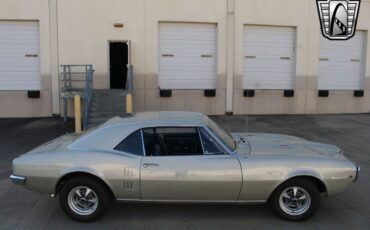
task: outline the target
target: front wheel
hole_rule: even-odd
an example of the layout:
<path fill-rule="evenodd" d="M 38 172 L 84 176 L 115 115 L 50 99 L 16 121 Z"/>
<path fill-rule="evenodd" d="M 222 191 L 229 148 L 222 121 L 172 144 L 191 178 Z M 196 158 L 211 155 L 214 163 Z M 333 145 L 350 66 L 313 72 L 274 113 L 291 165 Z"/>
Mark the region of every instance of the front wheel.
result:
<path fill-rule="evenodd" d="M 279 186 L 272 196 L 270 201 L 273 209 L 276 214 L 280 217 L 287 220 L 296 221 L 300 221 L 305 220 L 313 216 L 319 207 L 320 203 L 320 193 L 315 183 L 310 180 L 304 179 L 296 179 L 294 180 L 288 181 Z"/>
<path fill-rule="evenodd" d="M 60 204 L 65 214 L 75 220 L 84 222 L 91 221 L 95 220 L 102 216 L 106 211 L 110 200 L 109 194 L 101 183 L 89 177 L 79 177 L 77 178 L 73 178 L 67 181 L 63 186 L 60 192 L 60 196 L 59 198 Z"/>

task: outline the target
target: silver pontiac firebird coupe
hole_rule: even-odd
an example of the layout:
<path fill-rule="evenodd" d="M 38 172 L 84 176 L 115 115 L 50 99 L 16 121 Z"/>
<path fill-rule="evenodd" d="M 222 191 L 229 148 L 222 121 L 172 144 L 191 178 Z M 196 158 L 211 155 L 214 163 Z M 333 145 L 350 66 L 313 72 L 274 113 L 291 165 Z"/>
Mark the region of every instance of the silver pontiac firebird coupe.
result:
<path fill-rule="evenodd" d="M 31 151 L 13 160 L 13 173 L 10 177 L 14 183 L 23 185 L 28 189 L 50 194 L 53 198 L 58 194 L 61 207 L 68 216 L 79 221 L 90 221 L 102 216 L 107 209 L 111 199 L 123 201 L 192 202 L 249 203 L 269 203 L 277 215 L 288 220 L 300 221 L 311 217 L 319 207 L 321 195 L 327 196 L 341 192 L 357 179 L 360 170 L 358 166 L 346 158 L 337 146 L 312 142 L 296 137 L 276 134 L 258 133 L 229 133 L 203 114 L 191 112 L 152 112 L 148 113 L 138 113 L 128 118 L 113 118 L 104 124 L 79 135 L 75 134 L 62 136 L 42 145 Z"/>

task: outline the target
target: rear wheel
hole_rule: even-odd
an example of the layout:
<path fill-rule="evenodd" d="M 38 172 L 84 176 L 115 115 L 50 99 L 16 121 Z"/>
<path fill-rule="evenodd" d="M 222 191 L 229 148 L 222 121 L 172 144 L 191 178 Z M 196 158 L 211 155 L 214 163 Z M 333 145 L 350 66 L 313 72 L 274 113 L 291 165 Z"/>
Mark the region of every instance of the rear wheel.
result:
<path fill-rule="evenodd" d="M 109 194 L 104 185 L 98 181 L 92 178 L 88 177 L 77 177 L 69 180 L 65 183 L 61 189 L 59 198 L 60 204 L 65 214 L 75 220 L 84 222 L 91 221 L 95 220 L 102 216 L 107 210 L 110 199 Z"/>
<path fill-rule="evenodd" d="M 294 179 L 284 183 L 278 187 L 272 196 L 270 201 L 273 209 L 276 214 L 280 217 L 287 220 L 296 221 L 300 221 L 305 220 L 313 216 L 319 207 L 320 203 L 320 193 L 318 188 L 314 182 L 308 179 Z"/>

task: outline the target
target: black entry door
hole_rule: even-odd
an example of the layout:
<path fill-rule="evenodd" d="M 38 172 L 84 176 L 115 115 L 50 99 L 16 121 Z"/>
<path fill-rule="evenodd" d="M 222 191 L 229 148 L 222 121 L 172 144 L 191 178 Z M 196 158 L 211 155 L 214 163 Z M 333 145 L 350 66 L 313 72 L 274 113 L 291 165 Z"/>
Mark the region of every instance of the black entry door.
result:
<path fill-rule="evenodd" d="M 113 89 L 124 89 L 126 86 L 127 75 L 128 53 L 128 47 L 126 42 L 110 42 L 109 46 L 110 66 L 110 88 Z"/>

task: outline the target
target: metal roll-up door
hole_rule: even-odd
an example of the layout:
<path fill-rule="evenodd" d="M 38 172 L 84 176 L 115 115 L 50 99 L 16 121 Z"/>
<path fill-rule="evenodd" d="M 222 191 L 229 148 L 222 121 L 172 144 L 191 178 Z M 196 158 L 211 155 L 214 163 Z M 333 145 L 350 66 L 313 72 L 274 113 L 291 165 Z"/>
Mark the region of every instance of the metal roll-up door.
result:
<path fill-rule="evenodd" d="M 243 89 L 293 89 L 293 83 L 295 68 L 295 57 L 294 53 L 295 47 L 295 32 L 294 28 L 288 27 L 256 26 L 244 26 L 244 46 L 243 79 Z"/>
<path fill-rule="evenodd" d="M 217 67 L 217 54 L 216 49 L 217 45 L 216 34 L 216 24 L 187 23 L 159 23 L 159 85 L 161 89 L 216 89 Z"/>
<path fill-rule="evenodd" d="M 39 29 L 39 23 L 35 21 L 0 21 L 0 90 L 41 90 L 40 63 L 40 57 L 39 52 L 40 48 Z"/>
<path fill-rule="evenodd" d="M 365 59 L 366 35 L 364 31 L 356 31 L 355 36 L 348 40 L 328 40 L 321 35 L 320 44 L 318 88 L 322 90 L 356 90 L 363 89 Z"/>

